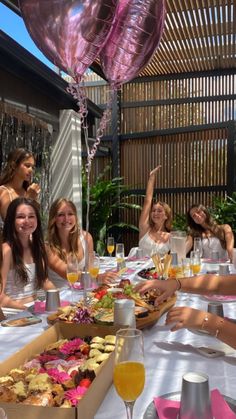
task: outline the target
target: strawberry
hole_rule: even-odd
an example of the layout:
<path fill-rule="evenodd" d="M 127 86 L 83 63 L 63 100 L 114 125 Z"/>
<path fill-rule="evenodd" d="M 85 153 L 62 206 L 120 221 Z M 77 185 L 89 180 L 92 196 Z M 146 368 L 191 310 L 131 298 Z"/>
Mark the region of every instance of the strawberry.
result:
<path fill-rule="evenodd" d="M 88 388 L 91 384 L 91 380 L 87 378 L 82 379 L 79 383 L 79 386 Z"/>

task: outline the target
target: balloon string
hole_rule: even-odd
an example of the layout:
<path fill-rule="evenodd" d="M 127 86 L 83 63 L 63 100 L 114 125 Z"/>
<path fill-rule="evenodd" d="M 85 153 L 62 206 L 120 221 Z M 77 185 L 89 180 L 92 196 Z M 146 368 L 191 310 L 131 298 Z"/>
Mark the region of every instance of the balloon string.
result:
<path fill-rule="evenodd" d="M 74 77 L 75 82 L 70 82 L 67 90 L 73 97 L 73 98 L 77 100 L 77 104 L 79 108 L 79 113 L 81 120 L 81 127 L 83 128 L 87 154 L 86 173 L 87 188 L 86 199 L 87 208 L 86 211 L 86 239 L 85 262 L 85 270 L 88 271 L 89 266 L 88 243 L 89 222 L 90 200 L 90 186 L 91 164 L 94 158 L 96 153 L 102 137 L 107 126 L 111 118 L 112 102 L 113 102 L 114 94 L 117 89 L 117 86 L 111 86 L 111 90 L 108 90 L 109 98 L 106 108 L 103 113 L 99 126 L 96 133 L 96 139 L 90 151 L 88 140 L 88 131 L 87 116 L 88 114 L 86 90 L 83 78 L 77 79 Z"/>

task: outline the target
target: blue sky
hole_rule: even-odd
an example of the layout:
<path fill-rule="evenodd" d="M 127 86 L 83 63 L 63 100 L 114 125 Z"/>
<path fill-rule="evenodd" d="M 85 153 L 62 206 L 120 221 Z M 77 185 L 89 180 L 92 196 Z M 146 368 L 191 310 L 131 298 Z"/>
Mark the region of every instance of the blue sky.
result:
<path fill-rule="evenodd" d="M 30 52 L 45 64 L 51 68 L 53 68 L 53 65 L 43 54 L 36 46 L 26 29 L 23 19 L 21 18 L 7 7 L 0 2 L 0 29 L 29 51 Z"/>

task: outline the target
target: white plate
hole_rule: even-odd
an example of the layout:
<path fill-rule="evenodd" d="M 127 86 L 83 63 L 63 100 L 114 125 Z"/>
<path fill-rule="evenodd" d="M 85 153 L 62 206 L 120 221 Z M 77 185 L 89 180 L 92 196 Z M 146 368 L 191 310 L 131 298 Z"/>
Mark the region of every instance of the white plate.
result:
<path fill-rule="evenodd" d="M 155 402 L 151 402 L 147 408 L 143 416 L 143 419 L 159 419 L 159 417 L 156 411 L 156 409 L 154 403 Z M 170 393 L 160 396 L 163 398 L 175 401 L 180 401 L 181 393 L 182 392 L 172 392 L 174 393 Z M 224 398 L 227 403 L 234 413 L 236 413 L 236 400 L 233 399 L 224 395 L 223 396 Z"/>

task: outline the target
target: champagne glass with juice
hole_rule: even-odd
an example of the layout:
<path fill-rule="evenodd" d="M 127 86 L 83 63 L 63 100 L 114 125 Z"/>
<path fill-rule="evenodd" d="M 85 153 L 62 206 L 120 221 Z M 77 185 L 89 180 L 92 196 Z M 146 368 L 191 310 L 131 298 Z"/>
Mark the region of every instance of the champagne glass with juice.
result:
<path fill-rule="evenodd" d="M 115 247 L 114 238 L 112 237 L 108 237 L 107 240 L 107 250 L 109 254 L 111 260 L 112 254 L 114 251 Z"/>
<path fill-rule="evenodd" d="M 190 268 L 193 275 L 197 275 L 200 272 L 201 268 L 201 260 L 199 251 L 191 251 L 190 256 Z"/>
<path fill-rule="evenodd" d="M 90 254 L 89 259 L 89 273 L 91 277 L 95 280 L 97 277 L 99 273 L 100 261 L 99 255 L 94 252 Z"/>
<path fill-rule="evenodd" d="M 73 286 L 77 281 L 79 277 L 78 262 L 77 256 L 75 254 L 71 254 L 67 256 L 67 279 L 70 285 L 71 291 L 71 301 L 73 304 L 74 296 L 74 288 Z"/>
<path fill-rule="evenodd" d="M 127 419 L 132 419 L 133 415 L 133 409 L 136 399 L 139 397 L 143 390 L 145 381 L 144 355 L 143 344 L 143 336 L 141 330 L 129 328 L 127 329 L 120 329 L 116 334 L 115 360 L 114 373 L 114 385 L 118 394 L 124 402 L 126 409 Z"/>

